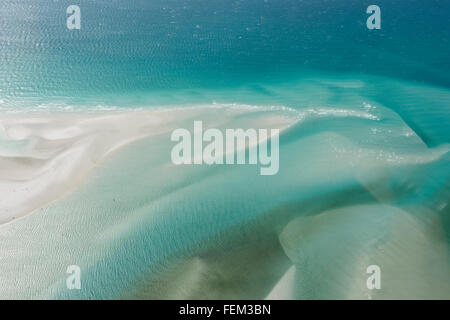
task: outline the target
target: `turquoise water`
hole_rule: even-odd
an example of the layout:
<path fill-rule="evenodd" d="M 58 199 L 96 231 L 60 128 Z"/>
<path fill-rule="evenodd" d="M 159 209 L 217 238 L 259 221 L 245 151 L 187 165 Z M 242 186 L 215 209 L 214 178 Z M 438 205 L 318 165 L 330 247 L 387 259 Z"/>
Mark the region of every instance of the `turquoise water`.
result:
<path fill-rule="evenodd" d="M 274 176 L 259 176 L 257 168 L 246 166 L 172 166 L 169 157 L 171 147 L 168 133 L 134 143 L 107 159 L 77 190 L 31 214 L 0 227 L 1 281 L 0 296 L 8 298 L 116 299 L 121 298 L 182 299 L 264 299 L 292 265 L 296 268 L 295 277 L 290 280 L 296 290 L 284 296 L 291 299 L 324 299 L 449 298 L 448 282 L 450 269 L 448 207 L 448 145 L 429 149 L 417 135 L 412 134 L 398 115 L 384 107 L 370 110 L 371 117 L 332 114 L 308 117 L 280 136 L 280 172 Z M 366 287 L 366 267 L 374 264 L 380 266 L 382 273 L 382 290 L 369 291 Z M 65 269 L 74 263 L 82 269 L 82 290 L 67 290 Z M 260 113 L 256 111 L 228 119 L 222 126 L 250 125 Z M 204 121 L 211 121 L 218 111 L 205 111 Z"/>
<path fill-rule="evenodd" d="M 341 1 L 227 1 L 144 0 L 140 1 L 77 1 L 82 11 L 82 29 L 69 31 L 66 27 L 66 1 L 12 1 L 4 0 L 0 9 L 0 107 L 21 108 L 52 105 L 73 106 L 116 106 L 125 107 L 216 102 L 278 104 L 296 108 L 322 103 L 334 104 L 338 102 L 360 104 L 365 99 L 371 99 L 398 111 L 430 145 L 448 141 L 449 125 L 434 125 L 433 121 L 448 117 L 448 90 L 450 83 L 448 1 L 383 1 L 376 2 L 382 9 L 382 29 L 369 31 L 365 26 L 367 15 L 365 11 L 370 1 L 351 0 Z M 310 91 L 310 77 L 319 79 L 324 75 L 339 80 L 361 80 L 366 83 L 356 90 L 359 97 L 345 100 L 347 91 L 330 83 L 320 83 Z M 393 86 L 390 80 L 406 81 L 417 87 L 415 92 Z M 325 97 L 320 90 L 330 90 L 331 96 Z M 429 87 L 440 92 L 426 92 Z"/>
<path fill-rule="evenodd" d="M 190 168 L 167 170 L 170 138 L 163 136 L 139 142 L 108 160 L 83 187 L 73 194 L 11 224 L 0 226 L 0 297 L 49 298 L 264 298 L 290 267 L 296 266 L 295 291 L 289 298 L 450 298 L 450 215 L 448 204 L 450 196 L 449 154 L 450 132 L 450 1 L 440 0 L 375 1 L 382 11 L 382 30 L 367 30 L 365 10 L 372 0 L 251 0 L 247 1 L 211 0 L 139 0 L 77 1 L 82 13 L 82 30 L 66 30 L 66 1 L 24 0 L 2 0 L 0 7 L 0 111 L 123 109 L 222 104 L 290 107 L 303 119 L 280 136 L 280 173 L 272 178 L 255 176 L 256 170 L 246 167 Z M 66 291 L 64 267 L 78 263 L 84 270 L 84 291 Z M 381 264 L 385 291 L 369 292 L 365 286 L 365 267 L 370 264 Z M 229 128 L 243 123 L 240 117 L 228 119 Z M 368 112 L 372 118 L 354 116 Z"/>

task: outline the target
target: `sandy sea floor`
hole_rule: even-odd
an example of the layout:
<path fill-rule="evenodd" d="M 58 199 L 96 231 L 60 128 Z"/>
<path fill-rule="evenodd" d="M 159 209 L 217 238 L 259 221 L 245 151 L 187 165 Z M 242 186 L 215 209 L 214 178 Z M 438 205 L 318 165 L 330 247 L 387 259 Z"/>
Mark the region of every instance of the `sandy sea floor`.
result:
<path fill-rule="evenodd" d="M 436 191 L 424 201 L 420 196 L 429 176 L 448 163 L 449 145 L 430 148 L 390 109 L 361 107 L 360 111 L 322 107 L 302 113 L 291 109 L 242 106 L 204 106 L 185 109 L 99 113 L 4 115 L 1 124 L 3 137 L 9 144 L 3 143 L 1 175 L 2 205 L 0 232 L 1 298 L 126 298 L 159 299 L 210 298 L 274 299 L 349 298 L 366 299 L 389 298 L 449 298 L 449 287 L 443 285 L 449 278 L 450 263 L 444 214 L 449 201 L 436 179 Z M 280 139 L 280 172 L 274 176 L 261 176 L 255 165 L 174 166 L 170 160 L 170 133 L 175 127 L 191 128 L 194 120 L 203 120 L 208 126 L 218 128 L 282 128 Z M 369 291 L 366 286 L 366 267 L 374 263 L 383 269 L 383 290 Z M 82 270 L 82 290 L 66 290 L 66 267 L 77 264 Z"/>

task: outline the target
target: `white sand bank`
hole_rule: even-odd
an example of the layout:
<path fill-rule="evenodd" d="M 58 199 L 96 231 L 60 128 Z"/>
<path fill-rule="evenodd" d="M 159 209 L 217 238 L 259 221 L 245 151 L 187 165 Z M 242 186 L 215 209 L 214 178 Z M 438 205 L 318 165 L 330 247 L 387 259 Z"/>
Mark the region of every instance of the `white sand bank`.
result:
<path fill-rule="evenodd" d="M 185 127 L 204 114 L 205 108 L 193 108 L 157 110 L 148 110 L 96 113 L 67 113 L 63 112 L 0 114 L 0 224 L 7 223 L 41 207 L 73 190 L 75 186 L 111 152 L 124 145 L 141 138 L 167 133 L 179 127 Z M 245 112 L 245 109 L 225 108 L 219 112 L 224 112 L 224 117 Z M 211 109 L 210 115 L 217 114 L 217 110 Z M 210 124 L 222 122 L 216 119 Z"/>

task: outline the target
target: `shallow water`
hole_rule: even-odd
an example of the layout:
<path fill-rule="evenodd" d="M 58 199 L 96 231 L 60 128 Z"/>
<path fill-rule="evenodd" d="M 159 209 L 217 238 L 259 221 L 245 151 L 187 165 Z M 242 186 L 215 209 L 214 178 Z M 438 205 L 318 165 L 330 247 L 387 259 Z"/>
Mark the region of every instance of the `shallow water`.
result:
<path fill-rule="evenodd" d="M 66 1 L 3 1 L 0 10 L 0 111 L 19 112 L 65 110 L 66 112 L 204 106 L 203 120 L 207 123 L 221 118 L 226 128 L 258 126 L 269 123 L 249 106 L 263 107 L 268 116 L 288 110 L 294 124 L 280 136 L 280 171 L 276 176 L 262 177 L 252 166 L 172 167 L 170 161 L 170 136 L 164 135 L 134 143 L 111 156 L 81 187 L 65 197 L 14 222 L 0 226 L 0 298 L 266 298 L 286 273 L 293 286 L 276 294 L 290 298 L 450 298 L 450 222 L 448 204 L 450 196 L 449 154 L 450 130 L 449 1 L 376 1 L 382 9 L 382 30 L 369 31 L 365 26 L 367 2 L 357 0 L 336 1 L 224 1 L 181 0 L 161 1 L 78 1 L 82 14 L 82 30 L 66 30 Z M 67 265 L 79 264 L 83 271 L 83 291 L 68 291 L 65 286 Z M 382 268 L 382 290 L 366 289 L 366 266 L 376 264 Z M 13 142 L 0 135 L 0 152 L 26 152 L 26 142 Z M 228 116 L 226 106 L 249 111 L 240 117 Z"/>

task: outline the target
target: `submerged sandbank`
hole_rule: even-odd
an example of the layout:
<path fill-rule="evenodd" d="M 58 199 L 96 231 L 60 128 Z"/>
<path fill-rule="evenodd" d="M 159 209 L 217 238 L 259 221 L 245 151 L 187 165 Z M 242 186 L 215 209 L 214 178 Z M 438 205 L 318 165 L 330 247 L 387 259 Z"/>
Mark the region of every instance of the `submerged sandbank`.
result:
<path fill-rule="evenodd" d="M 448 144 L 431 149 L 391 110 L 380 107 L 369 111 L 317 108 L 302 117 L 288 110 L 237 108 L 172 110 L 157 117 L 171 119 L 167 126 L 161 119 L 155 127 L 166 129 L 129 144 L 107 157 L 68 194 L 20 219 L 0 226 L 0 297 L 87 299 L 139 298 L 144 299 L 262 299 L 266 298 L 327 299 L 343 298 L 364 299 L 449 297 L 449 288 L 441 285 L 447 277 L 450 264 L 447 239 L 449 227 L 445 220 L 448 202 Z M 261 176 L 256 167 L 242 165 L 176 166 L 170 160 L 170 133 L 172 127 L 190 128 L 195 120 L 202 120 L 209 126 L 218 128 L 285 127 L 280 136 L 280 172 L 273 176 Z M 382 290 L 370 292 L 366 286 L 366 267 L 374 263 L 382 269 Z M 79 265 L 82 271 L 82 290 L 68 290 L 66 286 L 66 270 L 69 265 Z M 116 129 L 104 125 L 106 137 Z M 138 120 L 108 113 L 111 118 Z"/>
<path fill-rule="evenodd" d="M 60 112 L 2 113 L 0 117 L 0 194 L 0 224 L 14 220 L 66 194 L 75 188 L 108 154 L 129 143 L 138 139 L 167 133 L 181 127 L 192 126 L 192 121 L 210 112 L 209 117 L 217 108 L 205 107 L 165 109 L 99 112 Z M 248 108 L 240 109 L 232 107 L 225 107 L 220 110 L 232 117 L 245 112 Z M 285 127 L 296 120 L 281 117 L 273 114 L 274 123 Z M 219 123 L 222 121 L 210 119 L 209 124 Z M 259 109 L 250 108 L 253 112 Z M 284 111 L 285 117 L 289 111 Z M 171 143 L 170 138 L 166 143 Z"/>

